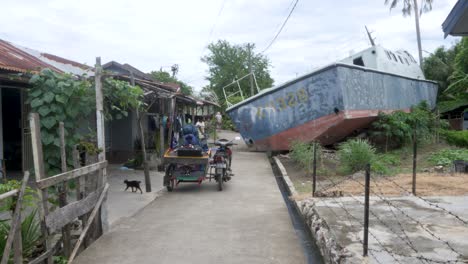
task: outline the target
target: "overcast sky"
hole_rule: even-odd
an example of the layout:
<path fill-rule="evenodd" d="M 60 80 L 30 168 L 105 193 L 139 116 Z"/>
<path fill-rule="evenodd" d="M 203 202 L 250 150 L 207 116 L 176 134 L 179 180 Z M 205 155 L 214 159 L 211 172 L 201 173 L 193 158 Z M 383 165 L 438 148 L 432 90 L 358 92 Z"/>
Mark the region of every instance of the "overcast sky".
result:
<path fill-rule="evenodd" d="M 104 63 L 111 60 L 130 64 L 146 72 L 162 68 L 169 71 L 172 64 L 179 64 L 179 78 L 198 89 L 207 84 L 204 78 L 207 68 L 200 60 L 201 55 L 207 54 L 206 45 L 221 38 L 239 44 L 250 42 L 255 43 L 257 52 L 262 51 L 269 43 L 292 7 L 292 0 L 164 0 L 82 0 L 78 1 L 58 0 L 1 0 L 0 38 L 23 46 L 50 53 L 94 66 L 95 56 L 101 56 Z M 280 36 L 266 53 L 272 64 L 271 73 L 276 85 L 319 67 L 345 57 L 352 51 L 359 51 L 370 46 L 365 32 L 364 24 L 372 31 L 377 43 L 391 50 L 406 49 L 417 59 L 417 47 L 415 34 L 414 17 L 403 17 L 399 8 L 389 11 L 383 0 L 332 0 L 324 1 L 300 0 L 295 10 Z M 435 0 L 432 11 L 421 16 L 422 49 L 431 52 L 440 45 L 451 46 L 457 38 L 449 37 L 444 40 L 441 25 L 457 0 Z"/>

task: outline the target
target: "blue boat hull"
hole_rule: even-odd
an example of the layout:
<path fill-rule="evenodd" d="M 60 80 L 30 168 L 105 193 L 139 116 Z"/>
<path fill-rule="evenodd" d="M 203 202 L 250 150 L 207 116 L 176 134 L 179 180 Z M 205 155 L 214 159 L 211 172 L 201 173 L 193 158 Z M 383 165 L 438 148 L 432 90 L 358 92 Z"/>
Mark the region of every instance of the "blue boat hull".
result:
<path fill-rule="evenodd" d="M 297 140 L 308 142 L 314 140 L 319 140 L 324 144 L 329 144 L 341 139 L 354 131 L 367 125 L 374 120 L 379 111 L 390 112 L 397 110 L 406 110 L 422 101 L 427 101 L 430 106 L 435 107 L 438 86 L 434 82 L 409 78 L 360 67 L 344 64 L 334 64 L 257 95 L 227 109 L 227 112 L 240 132 L 246 143 L 261 151 L 272 150 L 288 150 L 292 141 Z"/>

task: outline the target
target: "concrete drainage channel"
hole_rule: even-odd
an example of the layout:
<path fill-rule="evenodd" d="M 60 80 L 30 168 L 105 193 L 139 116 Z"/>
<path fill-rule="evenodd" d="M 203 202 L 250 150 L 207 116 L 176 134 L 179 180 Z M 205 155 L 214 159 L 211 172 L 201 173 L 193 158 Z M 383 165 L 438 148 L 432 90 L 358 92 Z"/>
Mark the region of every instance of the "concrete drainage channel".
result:
<path fill-rule="evenodd" d="M 312 235 L 310 230 L 307 225 L 302 214 L 298 210 L 298 209 L 293 201 L 289 199 L 290 191 L 285 182 L 285 180 L 281 171 L 276 164 L 275 160 L 272 158 L 270 158 L 274 174 L 280 191 L 282 195 L 288 210 L 292 223 L 294 229 L 303 249 L 308 263 L 318 264 L 325 263 L 319 249 L 316 244 L 316 242 Z"/>

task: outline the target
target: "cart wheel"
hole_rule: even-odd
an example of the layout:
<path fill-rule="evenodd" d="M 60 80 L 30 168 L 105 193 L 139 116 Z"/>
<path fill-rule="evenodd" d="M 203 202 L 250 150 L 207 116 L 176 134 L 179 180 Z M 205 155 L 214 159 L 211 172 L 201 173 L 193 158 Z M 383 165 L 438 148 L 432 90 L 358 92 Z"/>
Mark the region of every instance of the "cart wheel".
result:
<path fill-rule="evenodd" d="M 172 178 L 173 174 L 173 170 L 174 170 L 172 165 L 171 165 L 166 169 L 166 173 L 165 177 L 169 178 L 169 185 L 166 186 L 167 190 L 167 191 L 172 192 L 174 188 L 175 183 L 175 179 Z"/>
<path fill-rule="evenodd" d="M 218 191 L 222 191 L 223 189 L 223 185 L 224 179 L 226 176 L 226 169 L 223 169 L 222 173 L 218 176 Z"/>
<path fill-rule="evenodd" d="M 170 192 L 172 192 L 174 189 L 175 183 L 175 179 L 171 179 L 170 181 L 170 185 L 166 186 L 167 190 Z"/>

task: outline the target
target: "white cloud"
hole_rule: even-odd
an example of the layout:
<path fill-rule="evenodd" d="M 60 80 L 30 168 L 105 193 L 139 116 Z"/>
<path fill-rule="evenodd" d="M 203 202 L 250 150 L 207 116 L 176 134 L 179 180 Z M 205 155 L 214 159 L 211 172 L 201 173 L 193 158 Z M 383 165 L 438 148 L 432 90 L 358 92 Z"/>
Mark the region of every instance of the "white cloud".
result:
<path fill-rule="evenodd" d="M 114 60 L 131 64 L 145 72 L 178 63 L 180 68 L 179 77 L 198 88 L 206 84 L 204 78 L 206 67 L 200 60 L 207 44 L 218 39 L 225 39 L 234 43 L 255 42 L 258 51 L 263 50 L 270 41 L 283 21 L 291 4 L 290 0 L 213 0 L 190 1 L 174 0 L 170 1 L 136 0 L 132 1 L 120 0 L 88 0 L 74 1 L 52 0 L 29 0 L 11 1 L 3 0 L 2 7 L 0 38 L 15 43 L 92 65 L 96 56 L 101 56 L 104 62 Z M 301 0 L 281 35 L 266 53 L 272 63 L 271 73 L 277 84 L 348 55 L 351 50 L 357 51 L 369 46 L 364 28 L 365 24 L 373 31 L 378 43 L 390 49 L 407 49 L 417 58 L 413 17 L 403 17 L 398 8 L 391 12 L 381 1 L 370 0 L 326 1 L 311 1 Z M 455 38 L 444 40 L 441 25 L 457 0 L 434 0 L 433 11 L 422 15 L 421 22 L 423 49 L 432 51 L 438 46 L 451 44 Z M 224 7 L 220 16 L 217 15 L 224 1 Z"/>

